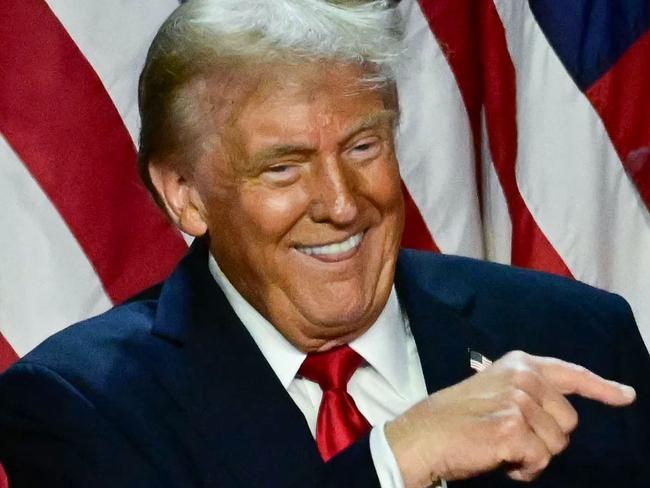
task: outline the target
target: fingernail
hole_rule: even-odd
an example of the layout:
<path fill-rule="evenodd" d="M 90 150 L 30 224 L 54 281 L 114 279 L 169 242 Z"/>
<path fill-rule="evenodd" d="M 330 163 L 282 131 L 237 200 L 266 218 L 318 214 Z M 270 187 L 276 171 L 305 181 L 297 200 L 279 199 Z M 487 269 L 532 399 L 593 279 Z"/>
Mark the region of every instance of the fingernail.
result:
<path fill-rule="evenodd" d="M 636 396 L 636 392 L 634 388 L 630 386 L 626 385 L 621 385 L 621 389 L 623 393 L 626 397 L 630 399 L 634 399 Z"/>

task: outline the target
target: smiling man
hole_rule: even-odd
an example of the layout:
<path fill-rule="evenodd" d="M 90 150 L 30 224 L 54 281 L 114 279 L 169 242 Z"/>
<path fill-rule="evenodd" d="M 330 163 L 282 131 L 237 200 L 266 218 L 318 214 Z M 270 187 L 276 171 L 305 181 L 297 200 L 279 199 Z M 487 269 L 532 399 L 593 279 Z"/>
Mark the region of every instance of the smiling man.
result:
<path fill-rule="evenodd" d="M 395 13 L 382 2 L 328 2 L 317 0 L 190 0 L 177 9 L 161 28 L 150 49 L 140 82 L 141 135 L 139 158 L 141 176 L 158 204 L 179 228 L 198 239 L 168 280 L 123 305 L 53 336 L 0 377 L 0 456 L 13 486 L 121 486 L 421 487 L 442 485 L 487 488 L 529 481 L 536 487 L 647 487 L 650 444 L 650 361 L 625 300 L 577 282 L 508 267 L 399 249 L 404 213 L 393 131 L 400 115 L 393 71 L 400 52 Z"/>
<path fill-rule="evenodd" d="M 367 74 L 359 65 L 308 61 L 292 66 L 280 63 L 257 66 L 240 84 L 253 86 L 235 101 L 236 116 L 226 114 L 218 140 L 195 161 L 190 172 L 182 173 L 174 166 L 160 164 L 151 167 L 152 180 L 172 217 L 184 231 L 196 236 L 211 235 L 210 250 L 225 275 L 252 306 L 273 324 L 289 341 L 303 351 L 327 349 L 360 336 L 377 318 L 390 294 L 403 223 L 403 207 L 398 167 L 393 146 L 393 130 L 397 108 L 388 103 L 394 99 L 391 89 L 371 90 L 363 79 Z M 206 97 L 215 97 L 222 88 L 219 73 L 209 76 L 201 85 Z"/>

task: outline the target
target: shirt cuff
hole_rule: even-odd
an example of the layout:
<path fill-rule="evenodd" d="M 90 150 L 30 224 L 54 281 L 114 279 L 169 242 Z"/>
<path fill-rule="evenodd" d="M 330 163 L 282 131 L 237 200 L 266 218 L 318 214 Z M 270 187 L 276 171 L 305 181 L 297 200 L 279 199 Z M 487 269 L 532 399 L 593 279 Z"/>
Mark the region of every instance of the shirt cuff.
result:
<path fill-rule="evenodd" d="M 372 428 L 370 435 L 369 442 L 370 450 L 374 465 L 381 488 L 404 488 L 404 484 L 401 475 L 397 462 L 385 436 L 384 429 L 385 422 Z"/>
<path fill-rule="evenodd" d="M 374 427 L 371 431 L 369 441 L 370 450 L 377 476 L 379 480 L 381 488 L 404 488 L 403 480 L 396 460 L 386 438 L 384 430 L 385 422 Z M 430 488 L 447 488 L 446 480 L 442 480 L 437 484 Z"/>

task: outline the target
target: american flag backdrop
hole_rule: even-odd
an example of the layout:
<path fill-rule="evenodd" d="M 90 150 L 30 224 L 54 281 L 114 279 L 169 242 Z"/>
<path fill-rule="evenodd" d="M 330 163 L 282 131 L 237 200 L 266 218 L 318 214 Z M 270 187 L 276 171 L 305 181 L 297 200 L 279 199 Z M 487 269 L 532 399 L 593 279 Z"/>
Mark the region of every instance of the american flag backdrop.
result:
<path fill-rule="evenodd" d="M 405 245 L 508 263 L 553 272 L 620 293 L 630 301 L 647 344 L 650 333 L 650 0 L 402 0 L 399 5 L 406 32 L 406 47 L 398 81 L 402 110 L 398 149 L 408 206 Z M 187 247 L 185 240 L 171 228 L 138 182 L 135 166 L 138 119 L 136 101 L 137 77 L 154 31 L 177 4 L 176 0 L 1 0 L 0 17 L 0 370 L 66 325 L 101 312 L 167 275 Z"/>

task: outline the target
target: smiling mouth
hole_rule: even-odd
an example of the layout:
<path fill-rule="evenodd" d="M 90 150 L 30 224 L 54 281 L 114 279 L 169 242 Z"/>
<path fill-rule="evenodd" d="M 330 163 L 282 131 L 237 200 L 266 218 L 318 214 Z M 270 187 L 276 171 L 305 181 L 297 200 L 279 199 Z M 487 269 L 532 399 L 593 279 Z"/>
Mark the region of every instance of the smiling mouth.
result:
<path fill-rule="evenodd" d="M 297 250 L 302 253 L 313 257 L 327 259 L 327 260 L 336 259 L 343 259 L 353 255 L 363 238 L 364 232 L 360 232 L 343 241 L 326 245 L 318 246 L 296 246 Z"/>

